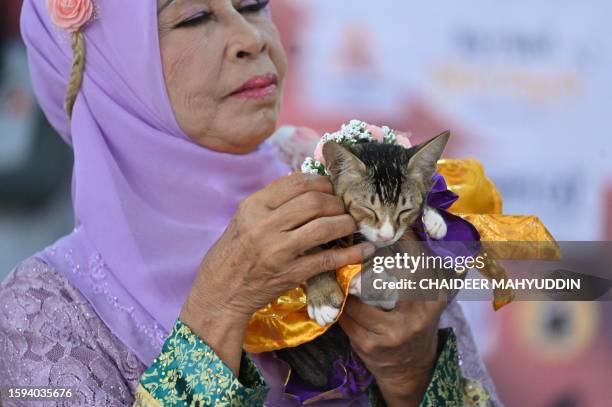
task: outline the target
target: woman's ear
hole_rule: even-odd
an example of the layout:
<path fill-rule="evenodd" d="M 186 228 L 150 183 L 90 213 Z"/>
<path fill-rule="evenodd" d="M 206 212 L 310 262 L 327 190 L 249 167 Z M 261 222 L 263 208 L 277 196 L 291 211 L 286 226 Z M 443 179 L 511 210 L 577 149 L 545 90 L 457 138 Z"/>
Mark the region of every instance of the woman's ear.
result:
<path fill-rule="evenodd" d="M 450 131 L 446 131 L 424 143 L 416 147 L 417 151 L 410 159 L 407 166 L 407 173 L 409 177 L 415 179 L 420 182 L 425 183 L 430 182 L 437 169 L 437 163 L 440 158 L 449 139 L 450 135 Z"/>
<path fill-rule="evenodd" d="M 333 183 L 340 177 L 345 176 L 362 176 L 365 172 L 366 168 L 364 163 L 347 148 L 334 141 L 329 141 L 324 144 L 322 152 L 325 160 L 325 165 L 327 170 L 330 174 Z"/>

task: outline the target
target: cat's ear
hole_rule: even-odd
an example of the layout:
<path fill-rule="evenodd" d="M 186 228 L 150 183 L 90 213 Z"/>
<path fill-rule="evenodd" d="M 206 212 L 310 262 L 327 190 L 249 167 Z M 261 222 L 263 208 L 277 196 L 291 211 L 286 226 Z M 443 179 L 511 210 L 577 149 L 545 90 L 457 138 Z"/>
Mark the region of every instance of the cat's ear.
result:
<path fill-rule="evenodd" d="M 362 176 L 366 170 L 365 164 L 354 154 L 346 147 L 334 141 L 329 141 L 324 144 L 322 152 L 325 160 L 326 169 L 330 174 L 333 182 L 341 176 Z"/>
<path fill-rule="evenodd" d="M 424 143 L 416 147 L 417 151 L 410 159 L 408 163 L 407 169 L 409 176 L 418 180 L 426 183 L 430 181 L 435 173 L 437 168 L 437 163 L 440 158 L 449 139 L 450 135 L 450 131 L 446 131 Z"/>

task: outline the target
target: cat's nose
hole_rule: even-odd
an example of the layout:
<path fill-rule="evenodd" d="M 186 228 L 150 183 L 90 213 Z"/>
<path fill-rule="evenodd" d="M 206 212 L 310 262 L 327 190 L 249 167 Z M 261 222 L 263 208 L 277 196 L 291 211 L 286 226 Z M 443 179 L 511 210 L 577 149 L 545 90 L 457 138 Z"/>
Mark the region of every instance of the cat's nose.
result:
<path fill-rule="evenodd" d="M 395 233 L 394 228 L 390 221 L 388 217 L 385 220 L 385 221 L 381 227 L 376 231 L 377 233 L 378 240 L 381 241 L 385 242 L 392 239 Z"/>
<path fill-rule="evenodd" d="M 394 235 L 392 234 L 394 233 L 386 233 L 382 232 L 384 233 L 378 233 L 377 235 L 377 239 L 384 242 L 392 239 Z"/>

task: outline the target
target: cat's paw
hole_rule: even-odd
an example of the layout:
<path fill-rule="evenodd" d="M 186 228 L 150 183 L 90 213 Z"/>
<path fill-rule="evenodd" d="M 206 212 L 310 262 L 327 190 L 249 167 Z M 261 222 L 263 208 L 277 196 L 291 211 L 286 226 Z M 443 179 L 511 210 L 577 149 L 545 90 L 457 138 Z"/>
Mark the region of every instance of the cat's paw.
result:
<path fill-rule="evenodd" d="M 363 302 L 369 305 L 376 306 L 387 311 L 389 311 L 395 308 L 397 301 L 397 295 L 396 293 L 391 296 L 396 298 L 390 298 L 386 300 L 365 301 Z"/>
<path fill-rule="evenodd" d="M 307 309 L 309 318 L 316 321 L 319 325 L 323 327 L 335 321 L 340 311 L 340 308 L 344 299 L 344 295 L 338 283 L 334 279 L 333 283 L 318 284 L 315 286 L 308 286 L 308 300 Z"/>
<path fill-rule="evenodd" d="M 425 207 L 422 219 L 425 229 L 428 235 L 433 239 L 438 240 L 442 239 L 446 236 L 447 232 L 447 226 L 445 221 L 438 211 L 432 208 Z"/>
<path fill-rule="evenodd" d="M 319 326 L 324 327 L 331 323 L 335 320 L 339 313 L 340 309 L 332 306 L 324 305 L 313 305 L 309 303 L 307 307 L 308 307 L 308 312 L 309 318 L 316 321 Z"/>
<path fill-rule="evenodd" d="M 376 290 L 375 292 L 376 298 L 372 298 L 362 299 L 363 302 L 367 304 L 379 307 L 385 310 L 390 310 L 394 309 L 399 298 L 398 290 L 386 289 L 384 290 Z M 384 272 L 377 277 L 387 282 L 397 282 L 397 278 Z"/>
<path fill-rule="evenodd" d="M 349 294 L 356 296 L 360 298 L 361 296 L 361 278 L 360 274 L 356 274 L 358 275 L 354 276 L 349 285 Z"/>
<path fill-rule="evenodd" d="M 370 294 L 366 299 L 362 294 L 362 279 L 361 274 L 357 274 L 351 281 L 349 285 L 349 294 L 356 296 L 366 304 L 376 306 L 386 310 L 394 309 L 399 297 L 396 290 L 373 290 L 372 295 L 376 295 L 376 298 L 371 298 Z M 392 282 L 397 282 L 397 279 L 393 276 L 383 272 L 376 277 L 386 281 Z"/>

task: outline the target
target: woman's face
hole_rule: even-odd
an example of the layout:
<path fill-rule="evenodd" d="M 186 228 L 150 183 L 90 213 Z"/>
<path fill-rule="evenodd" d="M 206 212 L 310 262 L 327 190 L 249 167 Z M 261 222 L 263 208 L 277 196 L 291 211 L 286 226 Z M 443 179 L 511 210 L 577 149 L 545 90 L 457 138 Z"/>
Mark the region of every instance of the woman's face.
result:
<path fill-rule="evenodd" d="M 278 114 L 282 85 L 287 65 L 286 58 L 276 29 L 263 8 L 269 0 L 158 0 L 158 20 L 160 44 L 165 81 L 176 118 L 183 131 L 199 145 L 213 150 L 236 154 L 248 153 L 253 150 L 274 131 Z"/>

